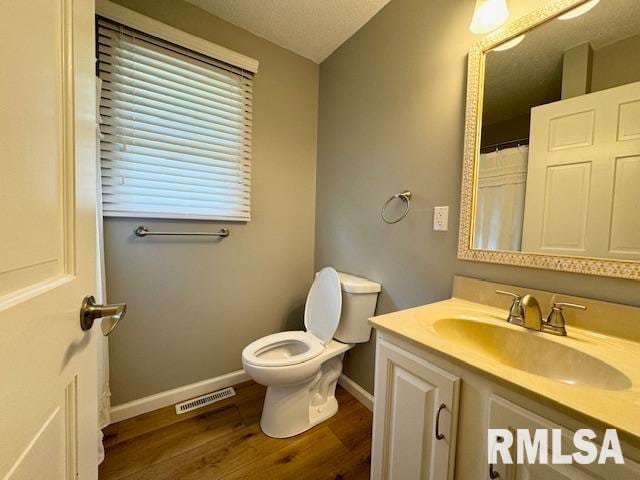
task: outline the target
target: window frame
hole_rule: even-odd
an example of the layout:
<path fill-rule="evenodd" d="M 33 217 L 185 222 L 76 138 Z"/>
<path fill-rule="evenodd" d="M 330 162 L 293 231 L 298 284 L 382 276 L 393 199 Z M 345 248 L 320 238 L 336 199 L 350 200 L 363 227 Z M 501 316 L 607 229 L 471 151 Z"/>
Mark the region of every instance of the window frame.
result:
<path fill-rule="evenodd" d="M 110 1 L 106 0 L 96 0 L 96 24 L 99 16 L 148 35 L 206 56 L 254 74 L 258 71 L 259 61 L 163 23 Z M 116 211 L 102 212 L 105 217 L 202 220 L 217 221 L 235 221 L 246 222 L 250 220 L 250 214 L 246 217 L 221 216 L 190 213 Z M 98 155 L 97 162 L 99 176 L 101 173 L 101 159 Z M 251 194 L 251 183 L 249 183 L 249 197 Z M 100 190 L 102 182 L 98 181 Z"/>

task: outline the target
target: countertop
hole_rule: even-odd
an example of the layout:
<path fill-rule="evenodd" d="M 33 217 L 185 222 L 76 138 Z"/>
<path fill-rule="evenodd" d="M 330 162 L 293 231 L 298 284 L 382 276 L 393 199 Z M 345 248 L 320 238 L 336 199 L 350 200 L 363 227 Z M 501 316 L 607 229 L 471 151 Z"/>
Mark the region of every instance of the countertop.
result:
<path fill-rule="evenodd" d="M 373 327 L 392 333 L 416 345 L 439 353 L 452 360 L 541 396 L 635 437 L 640 439 L 640 343 L 574 327 L 567 326 L 568 336 L 564 337 L 528 330 L 506 322 L 508 311 L 461 299 L 453 298 L 448 300 L 388 314 L 372 317 L 369 321 Z M 506 365 L 488 355 L 463 345 L 438 333 L 434 326 L 440 319 L 463 319 L 492 324 L 526 333 L 533 336 L 544 336 L 545 340 L 560 343 L 596 358 L 619 370 L 629 379 L 631 385 L 627 389 L 609 390 L 581 384 L 568 384 Z M 577 362 L 572 368 L 582 368 Z M 522 354 L 527 355 L 527 350 L 523 348 Z"/>

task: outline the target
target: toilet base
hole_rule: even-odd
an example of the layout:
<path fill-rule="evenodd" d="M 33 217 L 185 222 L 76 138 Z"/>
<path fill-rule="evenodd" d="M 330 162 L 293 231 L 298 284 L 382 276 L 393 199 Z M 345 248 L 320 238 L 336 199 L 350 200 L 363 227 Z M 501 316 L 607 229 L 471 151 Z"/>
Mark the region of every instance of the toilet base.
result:
<path fill-rule="evenodd" d="M 267 436 L 275 438 L 288 438 L 302 433 L 336 414 L 338 410 L 338 403 L 335 397 L 335 390 L 338 378 L 342 370 L 342 361 L 344 354 L 340 355 L 330 359 L 325 362 L 316 376 L 306 381 L 294 385 L 276 386 L 269 386 L 266 393 L 260 425 L 261 429 Z"/>

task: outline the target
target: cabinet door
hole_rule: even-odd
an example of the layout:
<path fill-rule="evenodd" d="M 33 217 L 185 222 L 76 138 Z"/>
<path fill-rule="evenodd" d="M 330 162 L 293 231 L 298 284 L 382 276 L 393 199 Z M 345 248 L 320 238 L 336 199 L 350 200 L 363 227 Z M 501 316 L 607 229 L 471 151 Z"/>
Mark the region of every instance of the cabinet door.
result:
<path fill-rule="evenodd" d="M 640 465 L 625 458 L 625 465 L 617 465 L 612 463 L 587 465 L 574 464 L 564 465 L 543 464 L 505 465 L 500 461 L 494 468 L 501 480 L 628 480 L 640 478 Z M 517 429 L 528 429 L 531 433 L 536 429 L 552 429 L 561 427 L 497 396 L 492 396 L 490 400 L 489 428 L 498 428 L 510 430 L 514 436 L 514 445 L 510 451 L 512 459 L 516 461 L 515 438 Z M 573 443 L 573 432 L 562 428 L 562 453 L 571 453 L 575 451 Z M 550 440 L 551 436 L 549 432 L 549 448 L 551 447 Z M 552 459 L 550 450 L 547 458 Z M 497 460 L 501 460 L 500 455 Z"/>
<path fill-rule="evenodd" d="M 440 480 L 453 478 L 457 426 L 459 379 L 426 361 L 380 339 L 377 346 L 372 461 L 372 479 L 407 480 L 419 479 Z M 435 434 L 445 435 L 439 440 Z"/>

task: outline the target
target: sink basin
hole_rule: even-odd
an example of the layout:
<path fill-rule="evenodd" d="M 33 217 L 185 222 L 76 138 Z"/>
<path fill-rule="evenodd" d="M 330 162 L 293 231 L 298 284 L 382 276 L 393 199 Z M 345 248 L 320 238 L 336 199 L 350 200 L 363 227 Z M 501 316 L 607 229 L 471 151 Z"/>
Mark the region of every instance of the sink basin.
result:
<path fill-rule="evenodd" d="M 471 349 L 484 356 L 488 356 L 504 365 L 567 384 L 588 386 L 608 390 L 625 390 L 631 388 L 631 382 L 628 377 L 615 368 L 599 359 L 566 345 L 548 339 L 527 330 L 520 331 L 507 327 L 472 320 L 451 318 L 438 320 L 433 325 L 437 334 L 454 342 L 461 347 Z"/>

